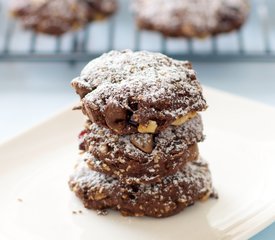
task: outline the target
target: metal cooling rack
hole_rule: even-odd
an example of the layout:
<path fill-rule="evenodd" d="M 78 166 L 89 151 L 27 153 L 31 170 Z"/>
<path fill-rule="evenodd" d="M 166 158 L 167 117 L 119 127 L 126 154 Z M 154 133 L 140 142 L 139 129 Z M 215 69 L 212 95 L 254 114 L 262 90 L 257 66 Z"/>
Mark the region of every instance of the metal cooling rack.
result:
<path fill-rule="evenodd" d="M 41 35 L 22 29 L 19 23 L 9 17 L 7 8 L 3 2 L 1 7 L 0 20 L 3 24 L 0 27 L 0 61 L 48 61 L 67 62 L 88 61 L 112 49 L 123 49 L 128 48 L 136 50 L 142 49 L 162 52 L 172 57 L 179 59 L 188 59 L 192 61 L 212 62 L 227 61 L 271 61 L 275 62 L 275 17 L 271 14 L 275 12 L 275 5 L 273 0 L 255 0 L 251 1 L 251 11 L 250 18 L 242 29 L 233 33 L 225 34 L 203 40 L 189 39 L 191 40 L 163 38 L 160 34 L 146 31 L 139 31 L 136 29 L 133 17 L 129 11 L 126 0 L 121 0 L 119 13 L 113 18 L 108 21 L 100 23 L 95 23 L 78 32 L 67 34 L 61 37 L 52 37 Z"/>

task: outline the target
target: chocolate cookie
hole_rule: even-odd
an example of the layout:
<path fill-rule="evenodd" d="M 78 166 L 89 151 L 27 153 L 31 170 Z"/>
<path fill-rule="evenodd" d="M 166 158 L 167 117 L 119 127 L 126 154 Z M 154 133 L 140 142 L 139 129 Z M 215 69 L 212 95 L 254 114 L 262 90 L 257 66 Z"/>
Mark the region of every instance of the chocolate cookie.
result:
<path fill-rule="evenodd" d="M 109 130 L 94 124 L 87 124 L 86 134 L 82 138 L 81 145 L 86 153 L 85 157 L 89 166 L 96 171 L 102 172 L 108 175 L 112 175 L 128 183 L 134 182 L 139 183 L 150 183 L 159 181 L 165 176 L 171 175 L 178 171 L 181 167 L 189 161 L 197 160 L 199 153 L 197 143 L 204 140 L 202 118 L 198 115 L 197 116 L 178 127 L 172 126 L 157 134 L 142 134 L 138 133 L 129 135 L 121 136 L 114 134 Z"/>
<path fill-rule="evenodd" d="M 159 163 L 151 162 L 142 163 L 142 162 L 129 161 L 129 167 L 125 170 L 121 168 L 126 166 L 128 162 L 123 162 L 115 161 L 119 164 L 113 162 L 104 161 L 97 159 L 90 153 L 86 152 L 83 157 L 86 161 L 88 165 L 91 169 L 95 171 L 100 172 L 118 179 L 123 182 L 127 184 L 138 184 L 142 183 L 145 184 L 161 182 L 162 178 L 168 176 L 175 174 L 178 170 L 188 162 L 193 161 L 198 159 L 199 153 L 197 144 L 193 144 L 186 149 L 183 154 L 182 158 L 178 158 L 177 161 L 171 162 L 160 159 Z M 149 166 L 147 171 L 146 166 Z"/>
<path fill-rule="evenodd" d="M 31 29 L 35 31 L 52 35 L 60 35 L 66 32 L 78 29 L 82 27 L 90 21 L 102 19 L 112 14 L 117 8 L 116 0 L 15 0 L 11 10 L 13 16 L 20 18 L 24 27 Z"/>
<path fill-rule="evenodd" d="M 90 170 L 84 161 L 80 161 L 69 181 L 69 185 L 71 189 L 83 202 L 85 207 L 99 210 L 111 208 L 120 211 L 123 216 L 137 216 L 166 217 L 173 215 L 180 212 L 185 208 L 199 200 L 207 200 L 213 193 L 211 175 L 209 171 L 208 166 L 202 159 L 197 161 L 188 163 L 182 169 L 172 176 L 164 178 L 161 183 L 153 184 L 127 185 L 113 178 L 97 172 Z"/>
<path fill-rule="evenodd" d="M 112 51 L 90 62 L 83 70 L 80 76 L 72 81 L 72 85 L 80 96 L 83 104 L 83 111 L 89 118 L 93 122 L 101 126 L 108 128 L 117 134 L 144 133 L 152 133 L 159 132 L 171 125 L 179 126 L 196 115 L 196 112 L 205 110 L 207 106 L 206 102 L 202 94 L 202 90 L 190 63 L 185 61 L 180 61 L 172 59 L 160 53 L 153 53 L 145 51 L 133 52 L 129 50 L 123 51 Z"/>
<path fill-rule="evenodd" d="M 188 38 L 197 37 L 202 38 L 211 35 L 215 35 L 220 33 L 229 32 L 240 28 L 247 18 L 249 11 L 249 4 L 248 0 L 168 0 L 135 0 L 133 6 L 136 17 L 137 25 L 142 29 L 158 31 L 167 36 L 178 37 L 182 36 Z"/>

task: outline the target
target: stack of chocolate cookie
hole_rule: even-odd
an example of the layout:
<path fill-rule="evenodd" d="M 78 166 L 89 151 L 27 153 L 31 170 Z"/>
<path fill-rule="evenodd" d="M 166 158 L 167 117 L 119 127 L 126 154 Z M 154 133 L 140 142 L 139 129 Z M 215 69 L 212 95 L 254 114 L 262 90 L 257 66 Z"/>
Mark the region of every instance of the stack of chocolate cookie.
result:
<path fill-rule="evenodd" d="M 143 51 L 138 52 L 126 51 L 112 51 L 90 62 L 83 70 L 80 76 L 72 81 L 72 85 L 81 98 L 82 111 L 88 118 L 84 129 L 80 135 L 81 158 L 77 164 L 69 182 L 70 187 L 83 202 L 85 207 L 100 210 L 110 208 L 118 210 L 124 215 L 139 216 L 166 217 L 177 213 L 198 200 L 207 199 L 213 192 L 211 177 L 208 166 L 199 155 L 198 143 L 204 140 L 202 120 L 198 112 L 207 109 L 207 104 L 202 94 L 202 90 L 190 63 L 172 59 L 162 54 Z"/>

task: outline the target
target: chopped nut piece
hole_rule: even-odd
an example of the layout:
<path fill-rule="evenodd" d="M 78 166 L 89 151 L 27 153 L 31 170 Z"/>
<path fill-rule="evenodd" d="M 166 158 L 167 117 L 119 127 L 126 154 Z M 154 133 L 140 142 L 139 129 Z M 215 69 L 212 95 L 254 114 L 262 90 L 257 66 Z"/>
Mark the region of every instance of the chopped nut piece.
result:
<path fill-rule="evenodd" d="M 119 156 L 118 161 L 123 164 L 123 163 L 127 162 L 125 160 L 120 157 Z"/>
<path fill-rule="evenodd" d="M 123 199 L 127 199 L 129 197 L 125 194 L 123 194 L 122 197 Z"/>
<path fill-rule="evenodd" d="M 186 199 L 182 198 L 177 201 L 180 203 L 186 203 L 188 201 Z"/>
<path fill-rule="evenodd" d="M 197 113 L 195 112 L 191 112 L 186 115 L 182 116 L 178 118 L 173 122 L 172 121 L 172 125 L 177 126 L 184 124 L 186 122 L 192 118 L 196 116 Z"/>
<path fill-rule="evenodd" d="M 155 133 L 157 126 L 158 126 L 156 121 L 149 120 L 147 124 L 144 125 L 140 124 L 138 128 L 138 132 L 143 133 Z"/>
<path fill-rule="evenodd" d="M 88 151 L 91 152 L 93 150 L 94 146 L 89 146 Z"/>
<path fill-rule="evenodd" d="M 209 191 L 199 200 L 202 202 L 203 202 L 209 199 L 210 196 L 212 192 L 210 191 Z"/>
<path fill-rule="evenodd" d="M 154 163 L 158 163 L 160 159 L 160 157 L 157 153 L 154 157 Z"/>
<path fill-rule="evenodd" d="M 104 163 L 103 165 L 102 165 L 104 170 L 109 171 L 111 170 L 109 166 Z"/>
<path fill-rule="evenodd" d="M 127 173 L 131 168 L 130 164 L 126 169 Z"/>
<path fill-rule="evenodd" d="M 137 217 L 141 217 L 144 216 L 144 213 L 135 213 L 134 215 Z"/>
<path fill-rule="evenodd" d="M 169 212 L 170 208 L 171 210 L 170 206 L 165 206 L 165 212 Z"/>
<path fill-rule="evenodd" d="M 106 198 L 106 194 L 98 192 L 95 194 L 95 195 L 94 199 L 97 200 L 101 200 L 105 198 Z"/>
<path fill-rule="evenodd" d="M 108 152 L 108 148 L 107 144 L 102 144 L 104 145 L 100 145 L 99 150 L 102 154 L 107 154 Z"/>
<path fill-rule="evenodd" d="M 151 153 L 153 150 L 153 135 L 151 134 L 135 134 L 137 135 L 132 135 L 130 139 L 131 143 L 136 147 L 142 151 L 146 153 Z"/>

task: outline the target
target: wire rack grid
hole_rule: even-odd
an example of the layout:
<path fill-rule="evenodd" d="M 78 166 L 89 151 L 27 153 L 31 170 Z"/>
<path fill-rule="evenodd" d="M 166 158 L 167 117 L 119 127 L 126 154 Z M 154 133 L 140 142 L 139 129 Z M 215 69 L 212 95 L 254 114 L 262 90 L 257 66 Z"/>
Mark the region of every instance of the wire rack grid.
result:
<path fill-rule="evenodd" d="M 125 49 L 127 48 L 137 50 L 141 49 L 161 52 L 178 59 L 188 59 L 192 61 L 212 62 L 227 61 L 258 61 L 275 62 L 275 18 L 272 14 L 275 10 L 275 4 L 273 0 L 251 0 L 251 14 L 246 24 L 241 30 L 201 40 L 194 39 L 166 38 L 157 33 L 145 31 L 141 31 L 136 28 L 134 18 L 132 14 L 129 10 L 129 1 L 125 0 L 120 0 L 120 10 L 114 17 L 104 22 L 94 23 L 75 33 L 68 33 L 61 37 L 56 37 L 46 36 L 22 29 L 19 23 L 9 16 L 6 2 L 2 2 L 0 16 L 0 20 L 2 23 L 0 27 L 0 61 L 46 61 L 69 62 L 88 61 L 99 56 L 104 52 L 114 49 Z"/>

